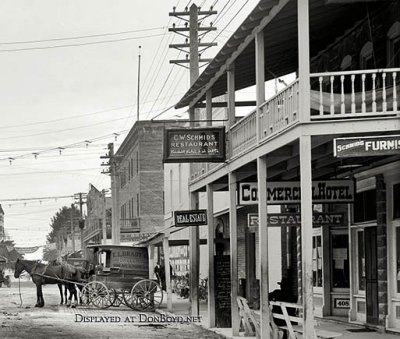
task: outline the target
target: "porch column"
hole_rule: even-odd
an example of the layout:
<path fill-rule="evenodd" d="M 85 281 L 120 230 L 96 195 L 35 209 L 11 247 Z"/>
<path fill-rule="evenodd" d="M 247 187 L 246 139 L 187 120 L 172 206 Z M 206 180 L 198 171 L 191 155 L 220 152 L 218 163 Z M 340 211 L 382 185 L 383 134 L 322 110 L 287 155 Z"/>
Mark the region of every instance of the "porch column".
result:
<path fill-rule="evenodd" d="M 270 339 L 270 327 L 269 323 L 270 315 L 268 295 L 269 291 L 268 259 L 268 238 L 267 215 L 267 165 L 266 156 L 262 156 L 257 159 L 258 190 L 258 195 L 259 199 L 258 203 L 259 225 L 259 254 L 261 270 L 260 271 L 260 313 L 261 317 L 260 322 L 260 339 Z"/>
<path fill-rule="evenodd" d="M 199 285 L 199 230 L 197 226 L 193 226 L 195 227 L 190 227 L 189 252 L 190 260 L 190 314 L 194 316 L 200 315 L 199 314 L 198 285 Z M 190 192 L 190 205 L 191 209 L 198 209 L 198 192 Z"/>
<path fill-rule="evenodd" d="M 265 72 L 264 49 L 264 38 L 263 31 L 256 33 L 255 42 L 256 46 L 255 50 L 256 50 L 256 98 L 257 105 L 256 110 L 256 128 L 257 142 L 261 139 L 262 135 L 261 130 L 262 128 L 260 119 L 261 111 L 260 107 L 265 101 Z"/>
<path fill-rule="evenodd" d="M 229 213 L 230 235 L 230 258 L 231 280 L 231 309 L 232 331 L 233 336 L 239 336 L 239 327 L 240 321 L 237 301 L 238 291 L 238 258 L 237 251 L 238 247 L 237 226 L 237 217 L 236 194 L 237 177 L 235 172 L 229 172 Z"/>
<path fill-rule="evenodd" d="M 151 280 L 154 276 L 154 245 L 150 245 L 148 248 L 149 264 L 149 277 Z"/>
<path fill-rule="evenodd" d="M 206 93 L 206 126 L 212 126 L 212 94 L 211 90 L 208 90 Z"/>
<path fill-rule="evenodd" d="M 298 52 L 299 50 L 298 57 L 299 72 L 298 76 L 299 80 L 299 118 L 301 122 L 306 122 L 310 121 L 310 70 L 309 39 L 309 0 L 298 0 Z"/>
<path fill-rule="evenodd" d="M 207 208 L 208 230 L 208 236 L 207 240 L 208 252 L 208 318 L 209 322 L 208 325 L 210 328 L 215 327 L 215 293 L 214 260 L 214 238 L 215 230 L 214 223 L 213 196 L 213 189 L 212 185 L 208 184 L 207 187 Z"/>
<path fill-rule="evenodd" d="M 227 103 L 227 115 L 228 141 L 228 147 L 227 151 L 230 158 L 232 155 L 232 137 L 231 128 L 235 122 L 235 78 L 234 80 L 235 75 L 234 64 L 229 66 L 227 73 L 227 96 L 228 94 Z"/>
<path fill-rule="evenodd" d="M 170 267 L 170 263 L 169 252 L 170 254 L 169 247 L 169 238 L 164 236 L 163 241 L 164 262 L 165 272 L 166 287 L 167 297 L 167 310 L 172 313 L 172 299 L 171 280 Z"/>
<path fill-rule="evenodd" d="M 301 219 L 302 273 L 302 294 L 304 330 L 303 335 L 304 339 L 315 339 L 314 325 L 313 306 L 312 255 L 312 189 L 311 148 L 311 136 L 307 135 L 302 135 L 300 138 L 300 176 L 301 180 L 300 184 L 301 194 Z"/>

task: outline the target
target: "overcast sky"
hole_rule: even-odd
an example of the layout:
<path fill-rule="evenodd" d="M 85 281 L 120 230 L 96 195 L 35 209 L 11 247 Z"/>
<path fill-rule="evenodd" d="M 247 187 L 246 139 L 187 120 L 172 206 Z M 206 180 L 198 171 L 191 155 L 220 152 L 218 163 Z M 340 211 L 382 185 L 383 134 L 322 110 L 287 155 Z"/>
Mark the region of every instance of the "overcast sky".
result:
<path fill-rule="evenodd" d="M 74 200 L 70 198 L 61 198 L 80 192 L 88 192 L 90 182 L 99 189 L 110 189 L 109 177 L 102 174 L 99 156 L 106 153 L 106 144 L 115 140 L 114 133 L 118 134 L 117 143 L 121 142 L 126 132 L 135 123 L 137 90 L 138 46 L 142 46 L 140 100 L 141 119 L 149 119 L 178 101 L 188 88 L 188 71 L 182 67 L 169 65 L 169 59 L 177 58 L 178 52 L 167 48 L 170 42 L 182 42 L 182 38 L 166 31 L 177 20 L 169 18 L 168 14 L 174 5 L 181 11 L 188 4 L 188 0 L 17 0 L 1 0 L 0 5 L 0 115 L 1 119 L 0 148 L 0 201 L 5 212 L 5 229 L 18 246 L 44 245 L 51 217 L 64 205 L 69 206 Z M 218 47 L 213 47 L 205 57 L 212 57 L 222 46 L 226 40 L 254 7 L 259 0 L 200 0 L 196 3 L 205 9 L 214 3 L 219 16 L 204 20 L 206 25 L 212 20 L 219 30 L 202 41 L 211 41 L 217 36 Z M 167 118 L 182 113 L 170 109 L 162 118 Z M 20 200 L 43 197 L 51 198 L 38 200 Z"/>

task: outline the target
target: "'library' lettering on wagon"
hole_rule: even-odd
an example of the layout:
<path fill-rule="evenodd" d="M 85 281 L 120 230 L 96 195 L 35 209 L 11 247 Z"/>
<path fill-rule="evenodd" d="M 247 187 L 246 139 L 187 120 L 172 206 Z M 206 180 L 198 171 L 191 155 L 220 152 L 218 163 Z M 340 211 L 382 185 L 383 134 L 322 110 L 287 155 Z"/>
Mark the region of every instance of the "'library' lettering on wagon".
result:
<path fill-rule="evenodd" d="M 312 199 L 313 203 L 351 203 L 354 199 L 354 180 L 327 180 L 325 181 L 316 181 L 312 182 Z M 301 203 L 301 197 L 300 182 L 267 182 L 267 204 L 286 204 Z M 252 182 L 250 183 L 240 183 L 238 189 L 238 196 L 239 205 L 248 205 L 258 203 L 258 186 L 256 182 Z"/>

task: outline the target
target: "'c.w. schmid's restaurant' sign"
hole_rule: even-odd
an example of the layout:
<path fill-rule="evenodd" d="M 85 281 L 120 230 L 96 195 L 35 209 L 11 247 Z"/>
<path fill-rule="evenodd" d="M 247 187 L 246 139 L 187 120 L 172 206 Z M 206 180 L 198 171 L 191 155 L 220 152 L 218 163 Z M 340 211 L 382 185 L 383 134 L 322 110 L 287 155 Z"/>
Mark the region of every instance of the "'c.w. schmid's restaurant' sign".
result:
<path fill-rule="evenodd" d="M 224 162 L 226 157 L 225 146 L 225 127 L 208 127 L 206 128 L 192 128 L 166 129 L 164 133 L 164 157 L 163 161 L 166 163 L 203 162 Z"/>
<path fill-rule="evenodd" d="M 354 180 L 327 180 L 325 181 L 312 181 L 312 203 L 352 203 L 354 200 Z M 267 204 L 297 204 L 301 202 L 300 182 L 285 181 L 281 182 L 267 182 Z M 238 199 L 239 205 L 249 205 L 258 203 L 258 186 L 257 182 L 250 182 L 248 183 L 239 183 L 238 190 Z"/>

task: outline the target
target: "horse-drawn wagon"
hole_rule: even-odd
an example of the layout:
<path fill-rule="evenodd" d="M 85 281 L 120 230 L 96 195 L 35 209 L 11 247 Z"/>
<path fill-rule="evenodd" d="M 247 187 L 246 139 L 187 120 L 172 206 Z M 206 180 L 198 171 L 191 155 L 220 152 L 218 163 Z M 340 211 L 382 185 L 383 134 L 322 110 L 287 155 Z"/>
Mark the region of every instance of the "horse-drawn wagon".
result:
<path fill-rule="evenodd" d="M 116 245 L 90 245 L 87 249 L 87 257 L 89 277 L 87 282 L 81 291 L 81 298 L 84 304 L 91 305 L 100 308 L 107 308 L 113 306 L 118 306 L 124 304 L 133 309 L 140 311 L 152 311 L 159 307 L 162 302 L 163 296 L 163 292 L 156 280 L 150 278 L 148 255 L 147 248 Z"/>

